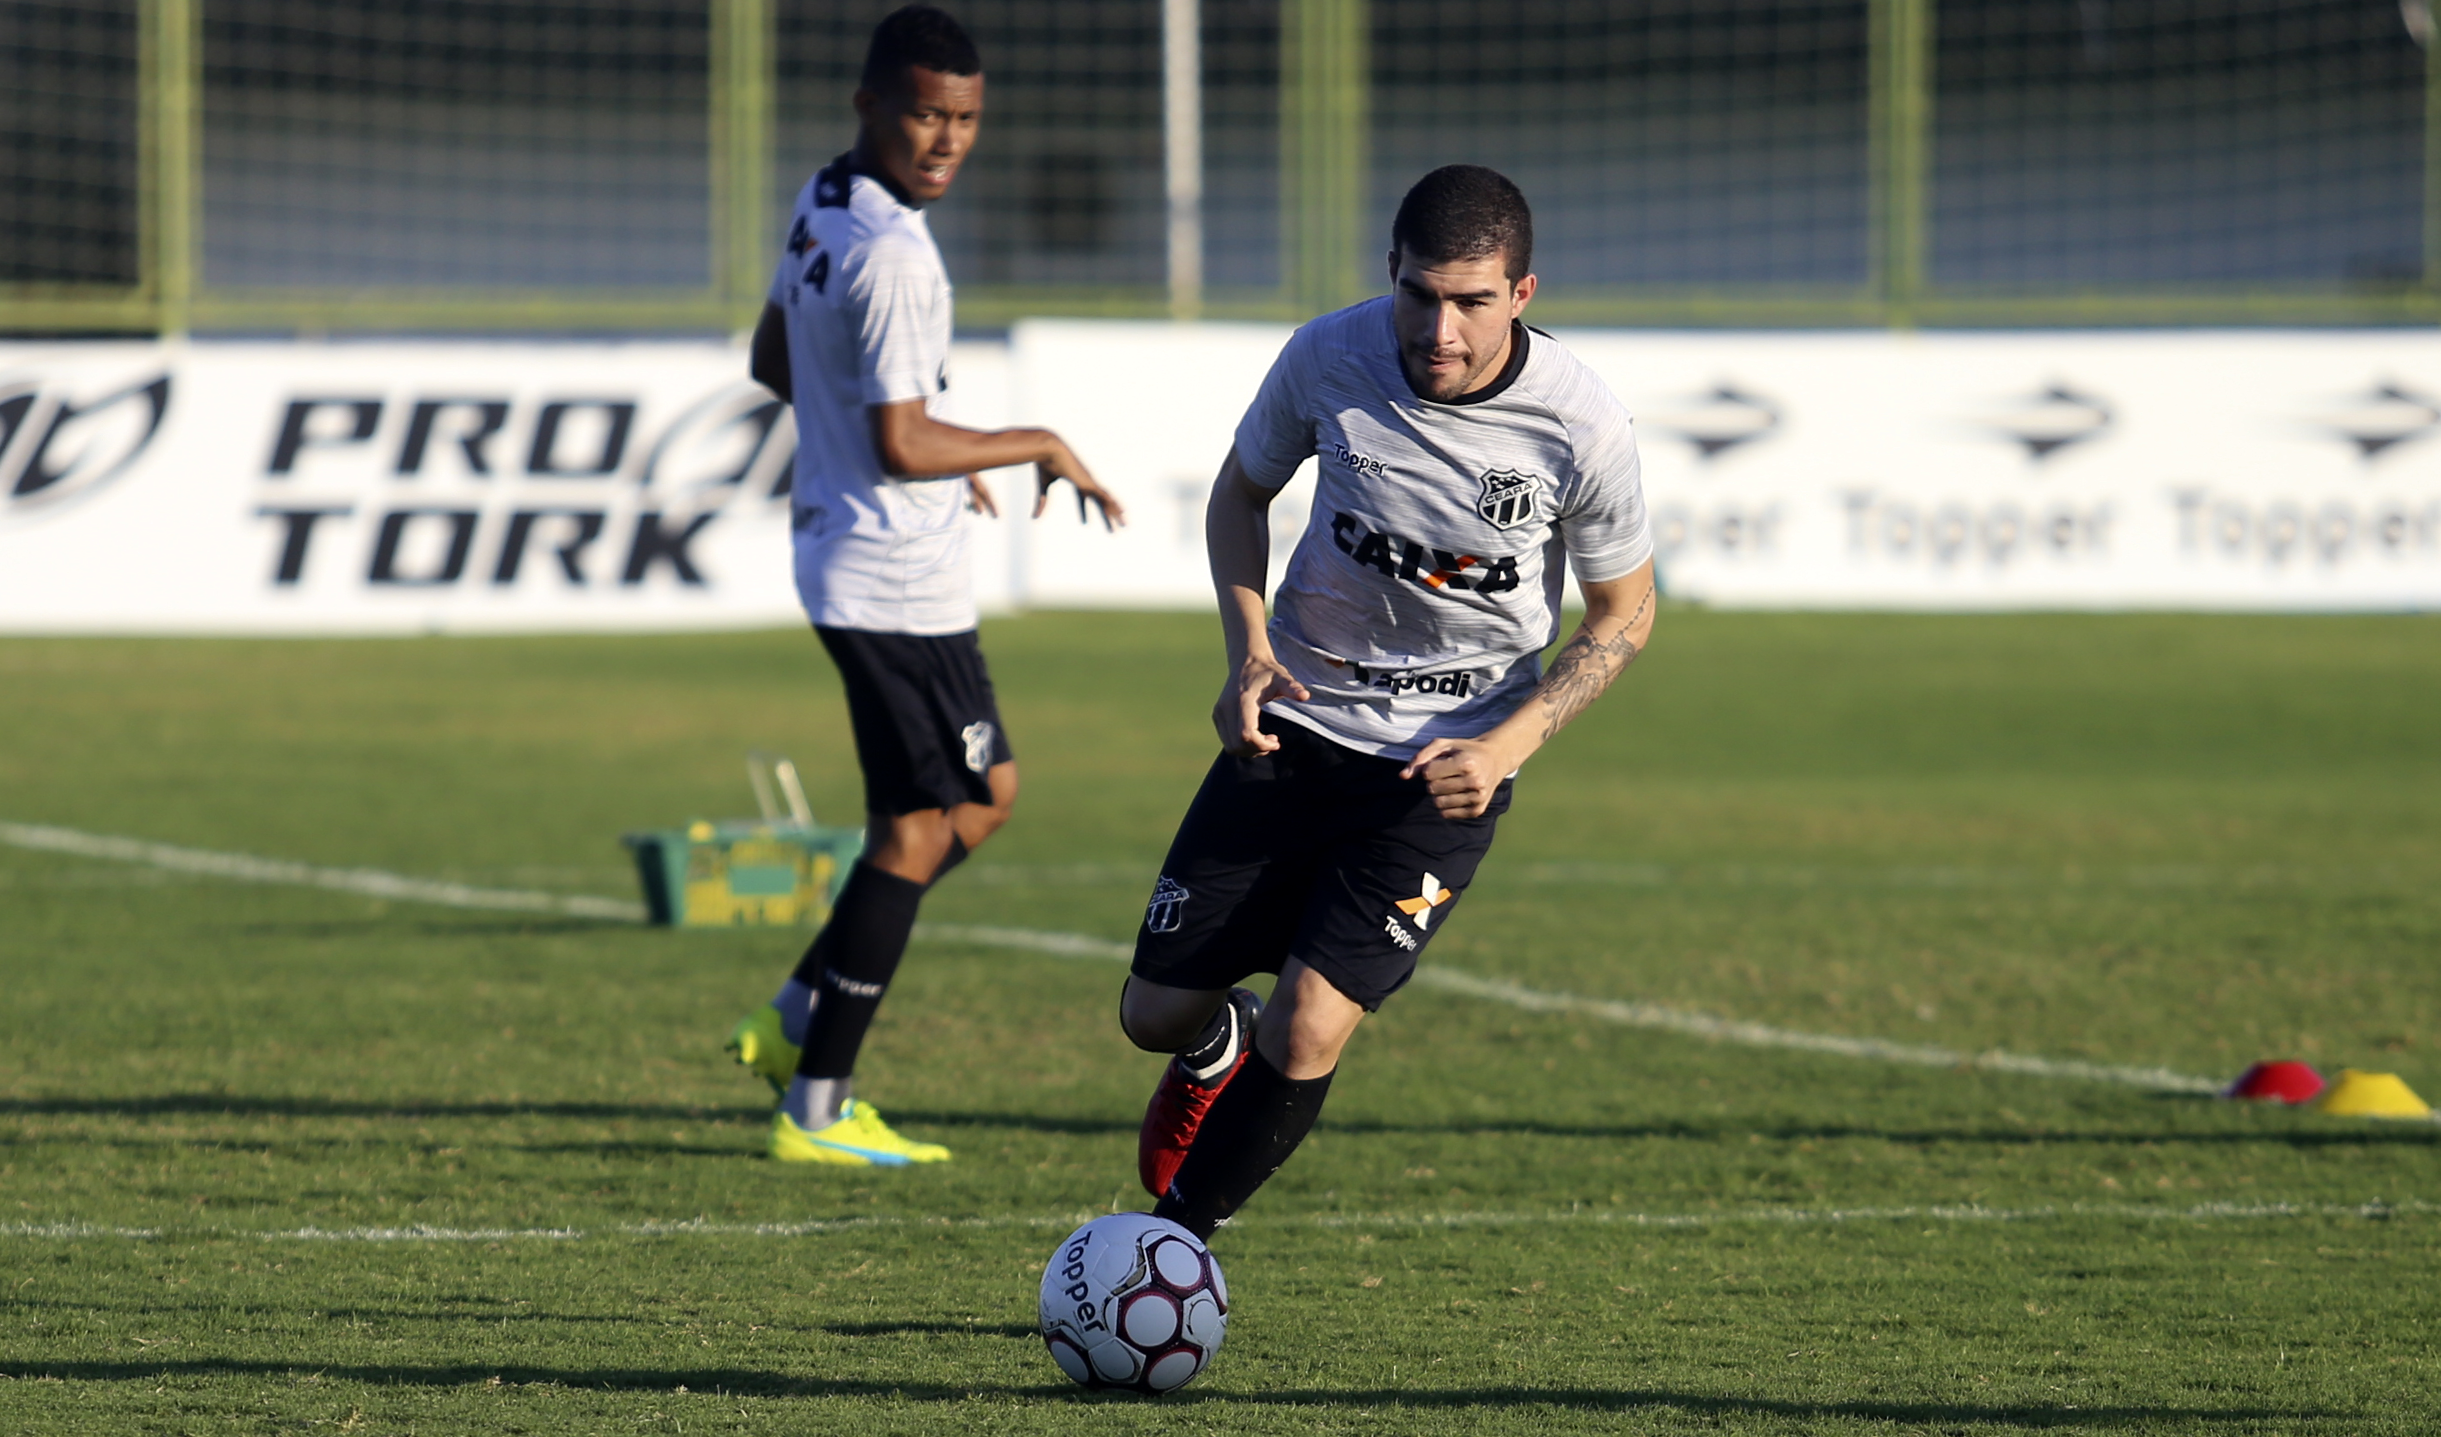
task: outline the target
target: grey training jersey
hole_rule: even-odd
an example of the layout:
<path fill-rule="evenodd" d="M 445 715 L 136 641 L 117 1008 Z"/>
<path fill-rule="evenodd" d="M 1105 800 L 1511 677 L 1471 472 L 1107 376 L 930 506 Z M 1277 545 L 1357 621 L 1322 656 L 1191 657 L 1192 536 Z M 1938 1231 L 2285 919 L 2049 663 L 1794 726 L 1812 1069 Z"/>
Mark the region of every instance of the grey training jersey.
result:
<path fill-rule="evenodd" d="M 1406 759 L 1436 736 L 1479 736 L 1516 710 L 1540 679 L 1539 652 L 1558 636 L 1564 568 L 1595 582 L 1625 577 L 1652 554 L 1631 417 L 1594 374 L 1549 336 L 1516 327 L 1511 360 L 1495 383 L 1450 404 L 1417 398 L 1400 367 L 1387 296 L 1324 316 L 1299 329 L 1283 349 L 1235 434 L 1240 465 L 1256 484 L 1277 491 L 1307 456 L 1319 456 L 1311 517 L 1278 589 L 1269 632 L 1280 661 L 1312 693 L 1310 702 L 1276 701 L 1267 710 L 1359 751 Z"/>

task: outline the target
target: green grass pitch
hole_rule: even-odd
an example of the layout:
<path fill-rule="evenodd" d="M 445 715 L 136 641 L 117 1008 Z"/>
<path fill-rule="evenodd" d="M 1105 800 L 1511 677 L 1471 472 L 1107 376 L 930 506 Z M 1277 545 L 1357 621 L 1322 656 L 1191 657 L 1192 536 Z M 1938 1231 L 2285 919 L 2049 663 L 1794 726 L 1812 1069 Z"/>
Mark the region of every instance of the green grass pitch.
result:
<path fill-rule="evenodd" d="M 861 1089 L 903 1127 L 956 1148 L 945 1168 L 875 1175 L 778 1169 L 758 1156 L 768 1106 L 717 1045 L 794 959 L 796 938 L 441 909 L 0 847 L 0 1433 L 2427 1433 L 2440 1427 L 2441 1128 L 2231 1104 L 2137 1088 L 1734 1046 L 1414 988 L 1359 1033 L 1318 1134 L 1217 1244 L 1238 1306 L 1215 1369 L 1160 1403 L 1074 1392 L 1031 1334 L 1038 1265 L 1070 1222 L 1133 1202 L 1133 1132 L 1156 1066 L 1115 1031 L 1119 964 L 929 941 L 916 947 L 868 1048 Z M 1800 1030 L 2228 1075 L 2264 1056 L 2392 1071 L 2441 1098 L 2441 621 L 2385 618 L 1735 615 L 1673 609 L 1625 682 L 1527 769 L 1497 850 L 1428 961 L 1552 991 L 1661 1004 Z M 0 641 L 0 819 L 487 885 L 630 896 L 620 831 L 749 808 L 739 759 L 752 746 L 793 752 L 826 819 L 858 806 L 835 679 L 808 635 L 307 642 Z M 985 630 L 1026 783 L 1015 823 L 930 900 L 932 920 L 1128 937 L 1171 829 L 1210 755 L 1216 626 L 1199 616 L 1039 615 Z"/>

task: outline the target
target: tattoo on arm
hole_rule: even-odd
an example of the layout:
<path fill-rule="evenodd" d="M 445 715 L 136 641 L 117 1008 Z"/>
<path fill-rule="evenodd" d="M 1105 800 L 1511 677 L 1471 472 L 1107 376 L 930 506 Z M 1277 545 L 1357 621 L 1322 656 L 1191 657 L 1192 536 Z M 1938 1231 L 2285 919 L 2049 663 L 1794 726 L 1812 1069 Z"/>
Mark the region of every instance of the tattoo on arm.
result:
<path fill-rule="evenodd" d="M 1652 592 L 1648 590 L 1624 628 L 1608 640 L 1597 640 L 1589 627 L 1580 629 L 1560 653 L 1534 693 L 1534 701 L 1540 706 L 1543 721 L 1541 738 L 1546 741 L 1593 702 L 1637 656 L 1638 648 L 1629 636 L 1652 601 Z"/>

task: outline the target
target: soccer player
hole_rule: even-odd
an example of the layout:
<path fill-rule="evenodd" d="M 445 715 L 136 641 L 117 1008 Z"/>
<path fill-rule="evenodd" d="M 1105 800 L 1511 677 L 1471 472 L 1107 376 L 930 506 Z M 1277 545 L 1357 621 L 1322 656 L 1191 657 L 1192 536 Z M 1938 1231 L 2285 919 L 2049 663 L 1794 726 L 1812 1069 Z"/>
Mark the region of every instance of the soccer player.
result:
<path fill-rule="evenodd" d="M 736 1025 L 728 1048 L 781 1094 L 768 1149 L 780 1161 L 866 1166 L 946 1161 L 948 1149 L 903 1138 L 851 1092 L 856 1055 L 905 950 L 923 893 L 1007 821 L 1018 789 L 1017 772 L 978 642 L 963 510 L 996 511 L 975 470 L 1034 464 L 1039 517 L 1057 480 L 1074 485 L 1081 520 L 1090 501 L 1110 527 L 1124 522 L 1123 510 L 1056 434 L 1038 428 L 977 432 L 935 420 L 929 406 L 946 387 L 952 327 L 952 291 L 922 208 L 945 195 L 976 139 L 985 94 L 982 65 L 967 32 L 942 10 L 911 5 L 886 16 L 874 30 L 854 102 L 860 125 L 856 143 L 804 186 L 752 348 L 752 375 L 794 406 L 799 440 L 791 504 L 797 586 L 807 614 L 843 680 L 869 810 L 866 844 L 826 924 L 775 999 Z"/>
<path fill-rule="evenodd" d="M 1629 414 L 1582 362 L 1519 319 L 1534 294 L 1531 214 L 1519 189 L 1491 169 L 1454 165 L 1430 172 L 1407 193 L 1391 228 L 1390 294 L 1314 320 L 1291 337 L 1243 418 L 1209 499 L 1206 536 L 1230 670 L 1212 715 L 1223 748 L 1186 813 L 1152 895 L 1122 999 L 1122 1028 L 1140 1048 L 1171 1054 L 1140 1137 L 1140 1174 L 1161 1215 L 1206 1238 L 1282 1165 L 1315 1122 L 1344 1048 L 1361 1019 L 1407 982 L 1425 945 L 1444 928 L 1490 846 L 1518 768 L 1616 679 L 1646 643 L 1654 617 L 1652 549 Z M 1307 456 L 1319 458 L 1312 511 L 1265 624 L 1268 506 Z M 1558 635 L 1563 555 L 1580 582 L 1586 617 L 1546 674 L 1537 656 Z M 1279 974 L 1268 1008 L 1235 983 L 1257 971 Z"/>

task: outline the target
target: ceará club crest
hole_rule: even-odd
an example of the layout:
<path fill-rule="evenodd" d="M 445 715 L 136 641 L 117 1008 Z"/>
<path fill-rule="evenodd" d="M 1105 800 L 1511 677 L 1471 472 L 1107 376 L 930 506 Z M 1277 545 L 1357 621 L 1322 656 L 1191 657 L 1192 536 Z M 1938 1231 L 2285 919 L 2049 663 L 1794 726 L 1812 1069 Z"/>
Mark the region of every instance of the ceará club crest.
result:
<path fill-rule="evenodd" d="M 1477 512 L 1496 529 L 1506 531 L 1534 520 L 1538 513 L 1538 497 L 1543 485 L 1542 476 L 1512 469 L 1491 470 L 1481 476 Z"/>

